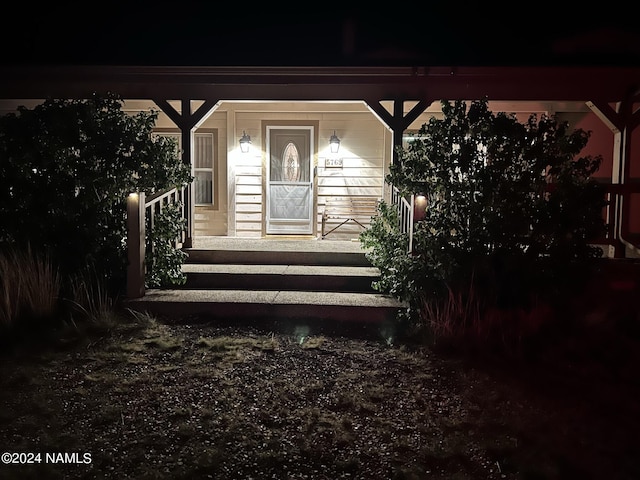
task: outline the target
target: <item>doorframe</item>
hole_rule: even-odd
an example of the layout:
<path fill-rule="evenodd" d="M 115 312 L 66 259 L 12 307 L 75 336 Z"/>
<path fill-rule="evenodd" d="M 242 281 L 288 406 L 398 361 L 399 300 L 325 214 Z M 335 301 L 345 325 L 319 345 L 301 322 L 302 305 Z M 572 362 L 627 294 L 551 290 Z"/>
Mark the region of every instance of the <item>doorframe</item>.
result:
<path fill-rule="evenodd" d="M 261 134 L 264 141 L 264 147 L 262 153 L 262 186 L 263 204 L 262 227 L 262 238 L 272 234 L 267 234 L 267 197 L 269 150 L 270 143 L 267 134 L 267 127 L 274 128 L 282 127 L 284 129 L 292 127 L 299 128 L 309 128 L 311 131 L 310 144 L 312 187 L 311 195 L 312 199 L 312 203 L 311 234 L 291 234 L 296 237 L 304 238 L 310 235 L 317 238 L 318 232 L 317 190 L 318 141 L 319 121 L 315 120 L 295 121 L 297 120 L 273 120 L 262 120 L 261 125 Z"/>

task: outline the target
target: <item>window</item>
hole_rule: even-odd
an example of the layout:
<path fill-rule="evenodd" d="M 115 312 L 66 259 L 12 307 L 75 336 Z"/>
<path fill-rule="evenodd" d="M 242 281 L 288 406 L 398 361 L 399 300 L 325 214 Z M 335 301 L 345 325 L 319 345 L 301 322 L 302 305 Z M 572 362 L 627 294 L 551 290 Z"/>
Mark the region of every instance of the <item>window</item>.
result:
<path fill-rule="evenodd" d="M 215 158 L 214 154 L 215 142 L 215 131 L 199 131 L 194 134 L 193 156 L 194 160 L 194 203 L 197 205 L 214 205 L 215 193 L 214 189 L 215 181 Z M 176 138 L 180 149 L 182 145 L 181 140 L 181 134 L 174 131 L 156 131 L 157 134 L 168 137 Z"/>
<path fill-rule="evenodd" d="M 403 132 L 402 137 L 402 147 L 406 149 L 407 148 L 408 148 L 410 143 L 417 139 L 419 140 L 423 137 L 420 133 L 419 131 L 411 130 L 407 130 Z"/>
<path fill-rule="evenodd" d="M 213 205 L 214 174 L 213 149 L 214 145 L 213 138 L 213 133 L 196 133 L 193 146 L 194 154 L 194 174 L 195 178 L 194 185 L 194 200 L 197 205 Z"/>

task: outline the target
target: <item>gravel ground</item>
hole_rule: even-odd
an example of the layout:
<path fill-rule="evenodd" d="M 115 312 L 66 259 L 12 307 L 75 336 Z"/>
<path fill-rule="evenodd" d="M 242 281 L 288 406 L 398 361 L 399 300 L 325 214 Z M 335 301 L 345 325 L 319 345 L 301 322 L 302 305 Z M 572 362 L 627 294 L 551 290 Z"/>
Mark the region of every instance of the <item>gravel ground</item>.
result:
<path fill-rule="evenodd" d="M 272 332 L 252 326 L 160 322 L 150 318 L 142 324 L 119 328 L 92 341 L 47 351 L 15 353 L 4 357 L 0 373 L 0 444 L 3 452 L 41 453 L 41 463 L 0 465 L 0 478 L 113 479 L 388 479 L 640 479 L 640 447 L 635 436 L 640 425 L 640 381 L 632 369 L 533 366 L 480 363 L 395 344 L 385 335 L 361 337 L 315 333 L 302 325 Z M 72 464 L 46 462 L 45 453 L 78 453 Z"/>

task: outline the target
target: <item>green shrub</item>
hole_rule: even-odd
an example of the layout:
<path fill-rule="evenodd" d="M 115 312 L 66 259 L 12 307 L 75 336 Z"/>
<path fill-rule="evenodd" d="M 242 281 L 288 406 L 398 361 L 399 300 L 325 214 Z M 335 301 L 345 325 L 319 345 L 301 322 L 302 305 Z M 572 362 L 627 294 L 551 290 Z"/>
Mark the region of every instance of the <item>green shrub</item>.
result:
<path fill-rule="evenodd" d="M 570 131 L 568 125 L 551 116 L 531 116 L 526 123 L 519 123 L 514 115 L 489 112 L 487 100 L 470 102 L 442 102 L 443 119 L 433 118 L 423 126 L 407 148 L 398 150 L 398 161 L 392 165 L 385 181 L 395 186 L 406 196 L 421 194 L 428 200 L 424 218 L 414 225 L 413 254 L 407 255 L 407 240 L 398 230 L 397 213 L 383 202 L 371 228 L 361 235 L 362 242 L 372 250 L 368 257 L 383 273 L 376 287 L 408 302 L 411 321 L 429 324 L 437 332 L 458 331 L 448 325 L 454 321 L 464 325 L 472 312 L 459 309 L 472 304 L 477 321 L 485 322 L 491 310 L 513 311 L 533 309 L 532 299 L 555 305 L 563 302 L 579 288 L 601 250 L 588 243 L 606 231 L 601 213 L 605 203 L 603 189 L 591 178 L 601 164 L 601 157 L 579 157 L 590 135 L 582 130 Z M 447 318 L 447 325 L 434 326 L 443 318 Z"/>
<path fill-rule="evenodd" d="M 186 221 L 181 217 L 182 203 L 165 205 L 161 212 L 155 215 L 153 229 L 150 228 L 150 218 L 147 218 L 147 229 L 148 233 L 146 255 L 146 271 L 145 280 L 147 288 L 159 287 L 173 285 L 183 285 L 186 281 L 186 276 L 182 271 L 182 266 L 187 255 L 184 251 L 175 248 L 174 243 L 175 239 L 179 238 L 186 225 Z"/>
<path fill-rule="evenodd" d="M 32 109 L 20 107 L 17 112 L 0 117 L 0 176 L 3 180 L 0 197 L 0 245 L 31 244 L 35 250 L 48 252 L 65 277 L 74 275 L 89 265 L 94 266 L 97 272 L 106 279 L 109 290 L 115 293 L 123 292 L 126 275 L 127 258 L 124 240 L 126 236 L 126 199 L 129 193 L 143 191 L 148 194 L 186 184 L 191 181 L 190 167 L 181 161 L 175 140 L 154 134 L 153 130 L 158 115 L 155 110 L 131 115 L 122 110 L 122 101 L 114 95 L 96 95 L 87 100 L 48 100 Z"/>

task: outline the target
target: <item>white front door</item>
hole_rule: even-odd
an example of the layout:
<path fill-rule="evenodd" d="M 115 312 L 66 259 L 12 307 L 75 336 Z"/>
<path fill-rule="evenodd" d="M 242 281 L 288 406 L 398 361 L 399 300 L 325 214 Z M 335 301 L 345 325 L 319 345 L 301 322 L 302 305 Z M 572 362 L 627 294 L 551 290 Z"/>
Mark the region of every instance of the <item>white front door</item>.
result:
<path fill-rule="evenodd" d="M 268 156 L 266 178 L 266 234 L 313 234 L 313 211 L 314 202 L 313 191 L 313 172 L 312 159 L 314 130 L 312 126 L 267 126 L 267 148 Z"/>

